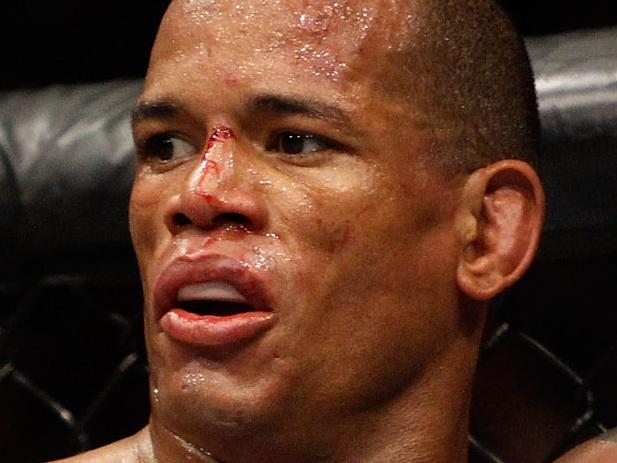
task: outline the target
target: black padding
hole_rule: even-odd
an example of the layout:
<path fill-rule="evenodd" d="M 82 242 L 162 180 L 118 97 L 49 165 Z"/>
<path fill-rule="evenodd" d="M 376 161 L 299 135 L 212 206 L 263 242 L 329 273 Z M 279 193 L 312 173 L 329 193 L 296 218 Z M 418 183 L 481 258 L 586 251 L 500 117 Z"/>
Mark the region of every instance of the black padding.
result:
<path fill-rule="evenodd" d="M 0 94 L 0 186 L 2 213 L 0 217 L 0 229 L 4 246 L 10 257 L 30 256 L 60 248 L 76 248 L 96 244 L 116 244 L 128 242 L 127 203 L 134 170 L 134 155 L 129 119 L 131 110 L 143 86 L 140 81 L 118 81 L 85 85 L 59 86 L 33 91 L 23 90 Z"/>
<path fill-rule="evenodd" d="M 6 260 L 36 255 L 40 251 L 98 245 L 128 245 L 127 205 L 134 168 L 134 157 L 129 124 L 130 112 L 142 87 L 142 81 L 118 81 L 85 85 L 56 86 L 41 90 L 0 93 L 0 232 Z M 543 129 L 543 148 L 540 167 L 548 198 L 548 212 L 541 258 L 550 260 L 573 257 L 585 257 L 617 251 L 617 32 L 617 28 L 527 39 L 527 43 L 535 71 Z"/>

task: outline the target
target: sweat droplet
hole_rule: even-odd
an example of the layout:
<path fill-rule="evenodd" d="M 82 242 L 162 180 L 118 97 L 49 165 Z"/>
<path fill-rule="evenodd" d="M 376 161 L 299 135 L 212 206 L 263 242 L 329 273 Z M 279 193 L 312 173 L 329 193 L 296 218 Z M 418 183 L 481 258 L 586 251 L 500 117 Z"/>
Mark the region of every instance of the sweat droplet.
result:
<path fill-rule="evenodd" d="M 192 374 L 187 374 L 184 378 L 183 385 L 192 387 L 197 386 L 204 383 L 205 379 L 203 375 L 199 374 L 194 374 L 190 373 Z"/>
<path fill-rule="evenodd" d="M 159 394 L 160 396 L 160 392 L 158 388 L 154 388 L 152 392 L 153 397 L 153 401 L 156 403 L 158 403 L 160 399 Z"/>

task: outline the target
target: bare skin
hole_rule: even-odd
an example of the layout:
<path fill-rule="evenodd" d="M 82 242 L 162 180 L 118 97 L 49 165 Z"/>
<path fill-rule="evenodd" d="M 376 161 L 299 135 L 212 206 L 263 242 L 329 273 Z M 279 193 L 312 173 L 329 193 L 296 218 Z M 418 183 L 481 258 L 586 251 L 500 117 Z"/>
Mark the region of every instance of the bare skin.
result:
<path fill-rule="evenodd" d="M 185 461 L 240 463 L 462 463 L 467 461 L 467 423 L 472 378 L 482 332 L 487 301 L 520 278 L 536 253 L 545 202 L 538 177 L 528 164 L 510 158 L 467 173 L 451 172 L 432 156 L 454 144 L 450 133 L 431 126 L 431 107 L 376 90 L 391 61 L 383 59 L 414 23 L 413 3 L 399 11 L 384 2 L 289 2 L 281 3 L 179 0 L 172 2 L 161 27 L 133 127 L 140 160 L 130 205 L 131 231 L 144 286 L 146 338 L 150 362 L 152 415 L 149 427 L 130 439 L 64 462 L 111 461 L 174 463 Z M 226 322 L 188 313 L 185 302 L 206 290 L 251 309 Z"/>
<path fill-rule="evenodd" d="M 579 446 L 557 460 L 556 463 L 613 463 L 617 461 L 617 429 L 615 429 Z"/>

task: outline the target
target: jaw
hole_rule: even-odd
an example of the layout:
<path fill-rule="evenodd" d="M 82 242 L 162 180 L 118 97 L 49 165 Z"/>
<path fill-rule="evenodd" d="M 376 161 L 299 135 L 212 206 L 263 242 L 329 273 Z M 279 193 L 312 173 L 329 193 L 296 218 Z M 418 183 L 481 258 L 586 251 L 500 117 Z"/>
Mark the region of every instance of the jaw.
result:
<path fill-rule="evenodd" d="M 182 407 L 172 404 L 163 407 L 161 402 L 169 399 L 161 395 L 157 406 L 153 407 L 152 426 L 156 450 L 170 458 L 156 460 L 162 462 L 184 461 L 187 455 L 209 463 L 209 455 L 227 463 L 270 463 L 274 461 L 278 463 L 378 463 L 386 461 L 404 461 L 408 463 L 462 463 L 466 461 L 468 411 L 472 375 L 466 366 L 475 363 L 475 351 L 468 342 L 462 342 L 440 354 L 440 358 L 417 378 L 413 386 L 402 391 L 397 397 L 380 407 L 356 412 L 352 415 L 334 417 L 328 414 L 317 417 L 308 409 L 296 419 L 284 412 L 277 416 L 261 417 L 261 422 L 248 414 L 252 400 L 260 400 L 254 390 L 248 395 L 246 403 L 225 404 L 225 411 L 215 417 L 203 415 L 190 426 L 175 423 L 173 417 L 186 412 L 186 402 Z M 235 415 L 227 414 L 230 409 L 235 410 Z M 198 406 L 192 401 L 190 408 Z"/>

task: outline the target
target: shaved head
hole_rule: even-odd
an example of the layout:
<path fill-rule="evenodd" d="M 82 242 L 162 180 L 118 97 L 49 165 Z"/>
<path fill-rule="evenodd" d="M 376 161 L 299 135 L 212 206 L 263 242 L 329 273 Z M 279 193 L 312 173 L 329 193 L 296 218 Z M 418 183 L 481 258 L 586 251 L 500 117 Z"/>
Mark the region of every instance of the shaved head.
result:
<path fill-rule="evenodd" d="M 488 301 L 518 280 L 534 257 L 543 215 L 543 192 L 538 177 L 528 162 L 534 157 L 537 119 L 531 72 L 522 41 L 499 6 L 487 0 L 173 0 L 164 18 L 153 51 L 144 90 L 132 118 L 139 165 L 130 204 L 130 226 L 144 288 L 145 332 L 151 370 L 152 411 L 151 434 L 160 463 L 187 461 L 190 451 L 205 461 L 273 463 L 465 462 L 470 396 Z"/>
<path fill-rule="evenodd" d="M 505 13 L 494 0 L 405 0 L 328 1 L 322 0 L 281 2 L 277 1 L 235 2 L 200 0 L 177 0 L 172 2 L 161 29 L 176 28 L 178 24 L 168 19 L 181 15 L 194 25 L 210 25 L 208 35 L 194 36 L 194 45 L 205 61 L 209 56 L 209 47 L 216 43 L 231 43 L 239 38 L 250 42 L 260 37 L 251 48 L 254 53 L 264 55 L 285 55 L 284 48 L 293 48 L 293 62 L 310 70 L 316 75 L 338 80 L 354 74 L 354 61 L 368 57 L 376 63 L 388 64 L 375 66 L 374 89 L 386 98 L 400 99 L 400 104 L 409 103 L 407 112 L 418 124 L 419 107 L 423 124 L 435 135 L 435 144 L 428 155 L 440 165 L 458 172 L 468 172 L 501 159 L 519 159 L 534 164 L 538 145 L 539 125 L 532 71 L 522 39 Z M 231 20 L 237 25 L 232 36 L 225 24 Z M 154 51 L 170 47 L 170 43 L 158 43 Z M 240 66 L 237 73 L 242 74 L 248 68 Z M 288 79 L 292 80 L 296 77 L 292 68 Z"/>
<path fill-rule="evenodd" d="M 414 21 L 408 25 L 405 45 L 390 55 L 390 59 L 408 78 L 395 73 L 393 78 L 381 80 L 398 94 L 412 101 L 421 100 L 428 108 L 429 124 L 435 131 L 444 131 L 450 143 L 436 147 L 435 153 L 445 166 L 468 172 L 502 159 L 521 159 L 534 165 L 538 146 L 539 123 L 532 71 L 522 39 L 502 9 L 493 0 L 413 0 L 408 4 L 414 12 Z"/>

